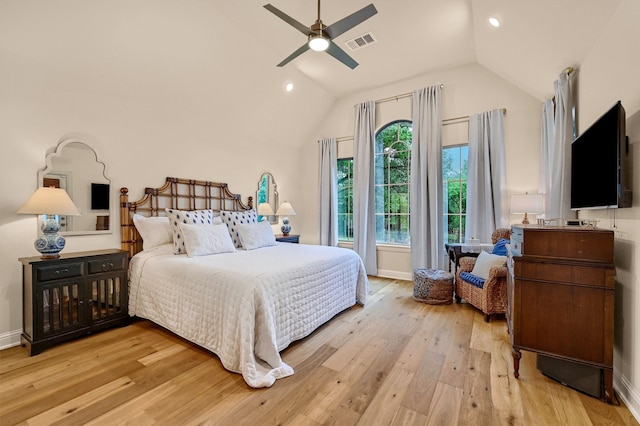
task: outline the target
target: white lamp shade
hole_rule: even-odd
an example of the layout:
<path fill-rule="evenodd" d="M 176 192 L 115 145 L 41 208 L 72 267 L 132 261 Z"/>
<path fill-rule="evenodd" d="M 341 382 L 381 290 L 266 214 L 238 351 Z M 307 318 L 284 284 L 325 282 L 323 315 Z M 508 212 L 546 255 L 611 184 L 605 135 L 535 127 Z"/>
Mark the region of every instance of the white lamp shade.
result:
<path fill-rule="evenodd" d="M 329 46 L 329 40 L 325 38 L 321 35 L 310 35 L 308 44 L 311 49 L 315 51 L 322 51 L 326 50 Z"/>
<path fill-rule="evenodd" d="M 296 213 L 291 204 L 287 201 L 286 201 L 281 204 L 277 210 L 276 215 L 281 216 L 294 216 L 297 214 Z"/>
<path fill-rule="evenodd" d="M 544 194 L 527 194 L 523 194 L 513 195 L 511 199 L 511 214 L 523 214 L 527 213 L 532 214 L 539 214 L 544 213 Z"/>
<path fill-rule="evenodd" d="M 64 189 L 49 187 L 41 187 L 24 203 L 17 212 L 19 214 L 34 214 L 38 215 L 42 214 L 80 216 L 80 212 L 74 204 Z"/>
<path fill-rule="evenodd" d="M 265 216 L 271 216 L 275 214 L 273 210 L 273 209 L 269 203 L 259 203 L 257 211 L 258 215 Z"/>

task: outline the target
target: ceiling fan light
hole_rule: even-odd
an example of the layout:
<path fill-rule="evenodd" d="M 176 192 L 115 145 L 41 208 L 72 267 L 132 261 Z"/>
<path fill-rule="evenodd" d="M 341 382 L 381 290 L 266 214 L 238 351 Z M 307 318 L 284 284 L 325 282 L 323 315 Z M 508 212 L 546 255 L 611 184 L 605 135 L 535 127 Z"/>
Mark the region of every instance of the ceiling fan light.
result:
<path fill-rule="evenodd" d="M 315 51 L 325 51 L 329 46 L 329 40 L 325 38 L 321 35 L 310 35 L 308 44 L 311 49 Z"/>

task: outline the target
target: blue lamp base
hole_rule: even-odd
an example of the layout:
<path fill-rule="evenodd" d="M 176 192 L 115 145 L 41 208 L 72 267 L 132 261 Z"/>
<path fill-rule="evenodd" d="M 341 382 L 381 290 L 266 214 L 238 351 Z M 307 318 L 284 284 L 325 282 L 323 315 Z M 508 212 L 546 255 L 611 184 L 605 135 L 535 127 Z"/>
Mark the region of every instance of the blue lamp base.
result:
<path fill-rule="evenodd" d="M 49 216 L 45 216 L 45 218 L 41 228 L 43 233 L 35 241 L 34 246 L 42 255 L 42 259 L 53 259 L 59 257 L 59 253 L 65 246 L 65 240 L 58 232 L 60 228 L 58 222 L 53 218 Z"/>
<path fill-rule="evenodd" d="M 291 230 L 291 226 L 289 224 L 289 219 L 288 217 L 284 217 L 282 222 L 283 222 L 281 229 L 283 236 L 288 236 Z"/>

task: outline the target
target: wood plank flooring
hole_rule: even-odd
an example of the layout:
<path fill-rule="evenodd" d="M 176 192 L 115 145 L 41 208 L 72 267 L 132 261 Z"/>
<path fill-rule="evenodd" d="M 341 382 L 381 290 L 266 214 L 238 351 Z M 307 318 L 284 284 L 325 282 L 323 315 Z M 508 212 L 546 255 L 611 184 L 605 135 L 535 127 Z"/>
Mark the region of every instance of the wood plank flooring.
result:
<path fill-rule="evenodd" d="M 540 374 L 535 365 L 535 354 L 523 352 L 519 379 L 514 379 L 510 347 L 504 318 L 494 318 L 486 324 L 481 313 L 465 303 L 440 306 L 422 304 L 412 300 L 412 282 L 372 277 L 370 281 L 370 295 L 366 307 L 356 306 L 344 312 L 303 340 L 293 344 L 282 353 L 283 359 L 295 368 L 295 375 L 277 381 L 273 387 L 266 389 L 249 389 L 240 375 L 226 371 L 216 356 L 145 320 L 139 320 L 127 327 L 112 329 L 54 347 L 30 358 L 25 348 L 17 347 L 0 351 L 0 424 L 141 425 L 325 425 L 639 425 L 625 406 L 607 404 L 566 387 Z"/>

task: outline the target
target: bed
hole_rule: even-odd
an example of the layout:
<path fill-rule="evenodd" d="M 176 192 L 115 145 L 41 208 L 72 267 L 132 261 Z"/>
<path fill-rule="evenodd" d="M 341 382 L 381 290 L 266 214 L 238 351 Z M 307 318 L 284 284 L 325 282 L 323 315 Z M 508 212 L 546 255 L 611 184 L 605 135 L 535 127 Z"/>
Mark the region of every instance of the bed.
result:
<path fill-rule="evenodd" d="M 256 222 L 251 196 L 246 204 L 223 183 L 175 178 L 167 178 L 165 185 L 158 188 L 146 188 L 144 197 L 137 201 L 129 202 L 127 188 L 121 188 L 121 228 L 122 246 L 131 256 L 129 275 L 130 290 L 129 315 L 147 319 L 216 354 L 226 369 L 241 374 L 250 387 L 269 387 L 278 379 L 292 375 L 294 370 L 281 359 L 280 352 L 292 342 L 308 335 L 342 311 L 366 300 L 368 282 L 364 267 L 358 255 L 351 250 L 341 248 L 276 242 L 268 224 Z M 186 225 L 181 222 L 188 215 L 193 222 Z M 167 221 L 173 234 L 168 236 Z M 192 241 L 208 241 L 202 245 Z M 161 223 L 163 231 L 157 232 Z M 265 234 L 268 225 L 270 235 Z M 199 247 L 214 247 L 203 250 Z"/>

